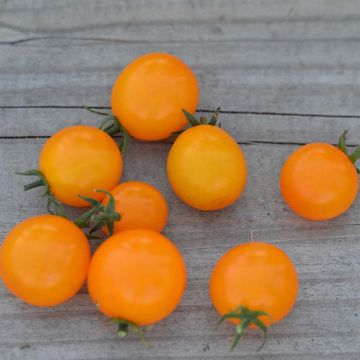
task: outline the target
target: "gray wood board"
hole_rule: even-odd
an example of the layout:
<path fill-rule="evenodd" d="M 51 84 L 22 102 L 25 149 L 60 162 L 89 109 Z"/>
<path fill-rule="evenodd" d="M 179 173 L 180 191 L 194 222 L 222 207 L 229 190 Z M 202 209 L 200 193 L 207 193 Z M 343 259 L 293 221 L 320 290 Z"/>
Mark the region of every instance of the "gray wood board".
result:
<path fill-rule="evenodd" d="M 210 272 L 218 257 L 234 245 L 253 239 L 277 244 L 293 258 L 299 272 L 300 290 L 298 301 L 294 310 L 286 320 L 272 328 L 268 344 L 261 354 L 266 360 L 268 355 L 281 355 L 290 358 L 325 358 L 330 355 L 346 359 L 356 358 L 359 353 L 359 333 L 358 316 L 360 308 L 360 281 L 359 272 L 360 240 L 358 219 L 360 215 L 360 202 L 356 202 L 350 211 L 338 219 L 325 223 L 312 223 L 298 218 L 287 209 L 280 196 L 278 186 L 278 175 L 282 161 L 296 145 L 248 144 L 242 146 L 248 159 L 249 181 L 246 192 L 235 205 L 221 212 L 207 213 L 198 212 L 181 203 L 171 192 L 165 177 L 165 163 L 170 144 L 146 144 L 134 143 L 127 154 L 124 179 L 136 179 L 146 181 L 157 186 L 165 195 L 170 205 L 170 220 L 165 232 L 180 248 L 188 265 L 188 284 L 187 291 L 179 308 L 173 315 L 147 332 L 147 337 L 151 345 L 147 348 L 133 336 L 123 342 L 115 338 L 112 327 L 107 325 L 91 303 L 84 288 L 74 299 L 59 307 L 51 309 L 38 309 L 25 305 L 1 288 L 0 307 L 0 350 L 7 356 L 42 359 L 95 359 L 160 358 L 232 357 L 227 350 L 233 328 L 225 324 L 217 333 L 215 327 L 217 316 L 210 303 L 207 284 Z M 36 166 L 37 156 L 45 139 L 2 139 L 0 143 L 0 187 L 5 190 L 1 193 L 0 200 L 3 205 L 0 212 L 1 236 L 5 235 L 16 223 L 29 216 L 45 212 L 44 202 L 38 189 L 25 194 L 20 191 L 25 179 L 13 175 L 15 170 Z M 259 340 L 258 335 L 250 334 L 236 353 L 239 357 L 260 359 L 254 351 Z"/>
<path fill-rule="evenodd" d="M 309 1 L 261 1 L 255 4 L 244 1 L 175 1 L 167 2 L 142 1 L 138 4 L 131 1 L 111 2 L 55 2 L 54 6 L 45 1 L 31 1 L 32 5 L 25 1 L 5 2 L 0 3 L 0 36 L 2 40 L 0 47 L 0 106 L 43 105 L 60 105 L 65 106 L 86 104 L 108 106 L 110 87 L 117 73 L 137 55 L 152 51 L 165 51 L 178 55 L 192 67 L 198 76 L 202 92 L 200 108 L 211 108 L 221 106 L 228 110 L 345 115 L 359 115 L 359 69 L 360 49 L 359 45 L 360 14 L 358 1 L 344 1 L 340 7 L 335 1 Z"/>
<path fill-rule="evenodd" d="M 17 223 L 30 216 L 46 212 L 40 189 L 24 194 L 21 189 L 27 179 L 15 176 L 15 171 L 36 167 L 39 152 L 47 137 L 62 127 L 74 124 L 98 124 L 99 118 L 79 108 L 83 104 L 108 108 L 111 85 L 116 75 L 133 58 L 148 51 L 165 51 L 179 55 L 193 68 L 199 79 L 201 90 L 199 109 L 208 111 L 222 105 L 221 122 L 244 150 L 248 162 L 249 174 L 246 191 L 237 203 L 223 211 L 211 213 L 198 212 L 181 203 L 173 194 L 166 180 L 165 167 L 169 143 L 133 143 L 126 157 L 123 180 L 134 179 L 146 181 L 158 187 L 167 198 L 170 208 L 170 220 L 165 232 L 182 251 L 188 266 L 188 285 L 184 298 L 174 314 L 145 333 L 150 345 L 146 347 L 134 336 L 120 341 L 90 301 L 85 286 L 73 299 L 59 307 L 46 309 L 27 306 L 9 294 L 0 282 L 0 359 L 49 360 L 187 359 L 302 360 L 357 360 L 360 356 L 360 263 L 360 203 L 358 199 L 346 214 L 332 221 L 317 223 L 297 218 L 285 205 L 280 195 L 278 181 L 280 169 L 288 154 L 302 144 L 311 141 L 335 142 L 345 127 L 350 130 L 349 143 L 360 144 L 360 65 L 360 1 L 290 0 L 254 1 L 177 0 L 97 1 L 0 0 L 0 204 L 0 239 Z M 234 354 L 228 351 L 233 328 L 226 323 L 216 332 L 217 315 L 208 297 L 208 280 L 210 272 L 217 259 L 232 246 L 252 239 L 277 244 L 293 258 L 299 272 L 300 290 L 296 306 L 287 319 L 271 328 L 268 343 L 261 353 L 255 352 L 260 340 L 258 333 L 249 333 Z M 98 241 L 91 241 L 94 250 Z"/>

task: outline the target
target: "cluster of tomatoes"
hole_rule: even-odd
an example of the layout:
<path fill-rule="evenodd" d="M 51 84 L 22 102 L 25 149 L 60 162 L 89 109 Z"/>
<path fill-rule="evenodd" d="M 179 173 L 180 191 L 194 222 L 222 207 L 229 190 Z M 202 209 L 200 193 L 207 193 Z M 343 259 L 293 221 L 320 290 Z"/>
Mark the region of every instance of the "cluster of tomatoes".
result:
<path fill-rule="evenodd" d="M 166 224 L 168 215 L 167 203 L 162 194 L 151 185 L 138 181 L 120 182 L 123 168 L 123 155 L 132 137 L 144 141 L 154 141 L 177 136 L 168 155 L 167 172 L 170 185 L 179 198 L 192 207 L 206 211 L 222 209 L 232 204 L 245 189 L 247 173 L 245 157 L 238 144 L 218 123 L 219 109 L 209 118 L 194 118 L 199 96 L 198 83 L 191 69 L 179 59 L 171 55 L 156 53 L 142 56 L 127 66 L 116 79 L 111 96 L 112 114 L 98 113 L 104 116 L 104 121 L 100 128 L 88 126 L 72 126 L 57 132 L 45 143 L 39 158 L 39 168 L 21 174 L 39 178 L 25 186 L 25 190 L 44 186 L 49 214 L 33 217 L 18 224 L 4 239 L 0 253 L 0 274 L 5 285 L 11 293 L 28 303 L 37 306 L 54 306 L 67 300 L 76 294 L 86 280 L 91 298 L 99 310 L 117 324 L 119 336 L 125 336 L 130 329 L 141 331 L 141 327 L 158 322 L 171 314 L 180 301 L 186 286 L 186 266 L 181 254 L 173 242 L 160 233 Z M 236 346 L 247 328 L 258 328 L 266 334 L 268 326 L 281 320 L 290 312 L 296 300 L 298 285 L 296 270 L 290 258 L 278 247 L 266 243 L 250 242 L 231 249 L 217 261 L 210 278 L 209 291 L 214 306 L 221 316 L 220 322 L 227 320 L 235 325 L 236 334 L 232 347 Z M 280 188 L 286 202 L 300 216 L 314 220 L 330 219 L 347 210 L 356 197 L 358 186 L 357 172 L 354 163 L 360 155 L 358 150 L 349 156 L 345 149 L 345 132 L 336 147 L 328 144 L 316 143 L 303 146 L 292 154 L 285 163 L 280 178 Z M 91 207 L 74 221 L 70 220 L 63 204 L 75 207 Z M 88 239 L 98 235 L 101 230 L 106 238 L 91 257 Z M 192 126 L 184 130 L 187 122 Z"/>

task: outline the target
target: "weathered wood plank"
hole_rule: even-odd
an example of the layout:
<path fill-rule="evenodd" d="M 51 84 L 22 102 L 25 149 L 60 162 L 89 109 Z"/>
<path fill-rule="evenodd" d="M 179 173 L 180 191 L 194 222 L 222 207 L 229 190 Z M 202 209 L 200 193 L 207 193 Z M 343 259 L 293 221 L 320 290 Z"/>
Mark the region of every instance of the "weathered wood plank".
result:
<path fill-rule="evenodd" d="M 77 1 L 11 1 L 1 0 L 0 31 L 2 43 L 21 41 L 34 41 L 45 38 L 62 37 L 83 40 L 88 39 L 102 41 L 113 40 L 134 42 L 191 41 L 212 41 L 217 40 L 234 41 L 267 39 L 272 40 L 341 40 L 358 39 L 358 18 L 360 14 L 357 0 L 344 0 L 340 8 L 336 2 L 320 0 L 295 2 L 284 0 L 260 1 L 255 5 L 248 1 L 234 0 L 223 3 L 213 0 L 178 0 L 174 1 L 158 0 L 142 0 L 135 3 L 131 0 L 115 1 L 99 1 L 95 0 Z"/>
<path fill-rule="evenodd" d="M 301 40 L 350 39 L 359 38 L 359 8 L 356 0 L 345 0 L 340 7 L 336 1 L 313 0 L 289 1 L 285 0 L 259 1 L 255 4 L 245 0 L 232 0 L 224 2 L 213 0 L 166 0 L 116 1 L 100 1 L 96 0 L 76 1 L 24 1 L 7 1 L 1 0 L 0 27 L 1 42 L 35 41 L 39 38 L 49 37 L 86 38 L 102 41 L 153 42 L 164 42 L 184 41 L 197 42 L 224 40 L 274 40 L 285 39 Z"/>
<path fill-rule="evenodd" d="M 188 288 L 181 305 L 173 315 L 147 332 L 147 337 L 152 347 L 146 348 L 133 337 L 122 342 L 118 340 L 88 299 L 85 288 L 71 301 L 55 309 L 40 309 L 29 307 L 6 293 L 1 285 L 0 292 L 0 350 L 5 359 L 19 358 L 26 359 L 116 359 L 145 358 L 182 359 L 235 358 L 227 350 L 232 330 L 230 326 L 223 326 L 217 334 L 214 328 L 217 316 L 210 303 L 207 286 L 210 271 L 219 256 L 237 243 L 249 241 L 252 233 L 253 239 L 275 243 L 285 249 L 294 260 L 299 271 L 300 291 L 296 308 L 284 322 L 273 327 L 269 342 L 261 355 L 268 359 L 323 359 L 355 359 L 360 353 L 358 338 L 359 334 L 358 317 L 360 309 L 360 280 L 359 276 L 360 236 L 358 232 L 358 219 L 360 215 L 360 205 L 358 201 L 348 213 L 333 221 L 325 223 L 311 223 L 300 219 L 287 210 L 280 197 L 278 187 L 278 173 L 282 160 L 295 146 L 287 145 L 252 144 L 243 146 L 248 160 L 251 179 L 245 194 L 234 206 L 222 212 L 202 213 L 191 209 L 182 203 L 172 194 L 165 177 L 165 162 L 169 144 L 144 144 L 134 143 L 127 156 L 124 179 L 138 179 L 150 182 L 159 187 L 167 198 L 170 206 L 170 221 L 165 232 L 180 248 L 188 264 Z M 23 195 L 20 188 L 24 180 L 13 176 L 14 171 L 34 165 L 44 139 L 2 139 L 0 145 L 0 201 L 7 206 L 1 208 L 0 215 L 1 238 L 16 223 L 25 217 L 44 212 L 45 208 L 39 190 Z M 259 340 L 257 334 L 249 334 L 237 353 L 237 357 L 244 359 L 260 359 L 254 351 Z"/>
<path fill-rule="evenodd" d="M 297 360 L 358 360 L 360 356 L 360 329 L 358 322 L 360 307 L 360 237 L 359 233 L 360 203 L 358 199 L 348 213 L 327 223 L 308 222 L 295 216 L 282 201 L 278 186 L 278 177 L 283 161 L 298 144 L 314 141 L 334 142 L 344 127 L 350 130 L 350 144 L 360 143 L 359 101 L 360 51 L 360 3 L 355 0 L 334 1 L 318 0 L 289 1 L 285 0 L 258 1 L 234 0 L 223 2 L 212 0 L 52 0 L 0 0 L 0 204 L 0 240 L 18 221 L 46 211 L 40 190 L 24 194 L 20 189 L 26 179 L 14 176 L 14 172 L 36 166 L 38 154 L 45 140 L 27 137 L 48 136 L 62 127 L 77 123 L 97 124 L 97 118 L 78 108 L 83 104 L 94 106 L 108 106 L 111 85 L 116 75 L 131 59 L 144 52 L 157 51 L 171 52 L 183 58 L 194 70 L 198 76 L 202 92 L 199 108 L 209 110 L 222 105 L 223 110 L 241 112 L 221 114 L 223 124 L 244 149 L 249 165 L 249 182 L 244 196 L 231 208 L 215 213 L 201 213 L 182 204 L 173 194 L 166 180 L 165 163 L 170 143 L 133 143 L 126 158 L 124 179 L 148 180 L 165 194 L 170 206 L 170 220 L 165 232 L 180 247 L 188 266 L 188 287 L 182 302 L 173 315 L 147 332 L 150 347 L 145 347 L 133 336 L 121 342 L 89 300 L 85 285 L 76 297 L 60 307 L 48 309 L 30 307 L 8 294 L 0 281 L 0 360 L 29 359 L 49 360 L 190 359 Z M 285 321 L 273 327 L 266 347 L 260 354 L 254 353 L 259 341 L 258 334 L 251 333 L 245 337 L 242 345 L 234 354 L 227 352 L 233 328 L 227 324 L 215 331 L 217 317 L 208 297 L 208 278 L 212 267 L 221 254 L 234 245 L 251 239 L 276 243 L 292 257 L 299 271 L 300 291 L 296 308 Z M 92 249 L 96 248 L 98 241 L 91 241 Z"/>
<path fill-rule="evenodd" d="M 219 118 L 224 128 L 240 143 L 265 142 L 284 144 L 289 143 L 298 144 L 317 141 L 336 143 L 337 139 L 345 129 L 349 129 L 349 144 L 360 144 L 360 118 L 308 116 L 259 114 L 230 113 L 221 113 Z M 102 120 L 101 116 L 94 115 L 83 109 L 73 108 L 0 108 L 0 137 L 50 136 L 63 127 L 82 124 L 98 126 Z M 209 116 L 209 113 L 199 112 L 198 115 Z"/>
<path fill-rule="evenodd" d="M 69 40 L 38 41 L 35 46 L 0 45 L 2 55 L 0 59 L 0 106 L 45 105 L 80 105 L 86 103 L 95 106 L 108 106 L 109 100 L 110 88 L 118 72 L 132 59 L 138 55 L 153 51 L 161 51 L 173 53 L 184 59 L 194 70 L 198 76 L 202 94 L 200 108 L 211 109 L 220 105 L 226 110 L 281 112 L 313 114 L 360 115 L 360 91 L 358 86 L 360 53 L 357 40 L 332 42 L 326 41 L 313 42 L 253 41 L 245 41 L 240 43 L 222 42 L 216 44 L 206 43 L 199 47 L 197 43 L 190 43 L 185 46 L 179 43 L 159 44 L 144 44 L 80 43 Z"/>

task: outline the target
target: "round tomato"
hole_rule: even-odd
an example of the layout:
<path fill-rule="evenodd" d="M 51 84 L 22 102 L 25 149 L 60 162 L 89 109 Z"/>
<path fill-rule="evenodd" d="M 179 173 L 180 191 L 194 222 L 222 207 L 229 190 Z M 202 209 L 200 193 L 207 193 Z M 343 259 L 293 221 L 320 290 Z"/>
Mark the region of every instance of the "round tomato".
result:
<path fill-rule="evenodd" d="M 186 126 L 187 122 L 181 109 L 186 109 L 193 114 L 196 110 L 199 97 L 199 90 L 196 77 L 188 66 L 175 56 L 163 53 L 151 53 L 139 57 L 129 64 L 120 74 L 116 80 L 112 90 L 111 105 L 113 113 L 132 136 L 138 139 L 150 141 L 159 140 L 169 137 L 172 133 L 180 130 Z"/>
<path fill-rule="evenodd" d="M 189 205 L 197 209 L 204 210 L 216 210 L 224 208 L 232 204 L 240 195 L 245 188 L 247 171 L 245 158 L 239 146 L 230 135 L 220 128 L 212 125 L 199 125 L 188 129 L 177 138 L 170 151 L 167 162 L 167 170 L 168 178 L 173 189 L 180 199 Z"/>
<path fill-rule="evenodd" d="M 157 322 L 168 316 L 175 308 L 179 302 L 184 292 L 186 280 L 186 271 L 184 262 L 180 253 L 173 243 L 161 234 L 148 230 L 128 230 L 114 235 L 105 241 L 96 251 L 91 261 L 88 276 L 88 285 L 90 296 L 101 312 L 109 317 L 124 319 L 132 322 L 139 326 L 149 325 Z"/>
<path fill-rule="evenodd" d="M 61 130 L 52 136 L 45 144 L 40 154 L 39 165 L 40 170 L 45 176 L 55 197 L 62 202 L 68 205 L 79 207 L 84 207 L 89 206 L 89 203 L 80 198 L 79 195 L 90 197 L 98 200 L 102 200 L 106 194 L 93 191 L 99 189 L 110 190 L 119 182 L 122 172 L 122 156 L 114 140 L 104 132 L 95 127 L 87 126 L 72 126 Z"/>
<path fill-rule="evenodd" d="M 281 192 L 286 202 L 295 213 L 307 219 L 314 220 L 327 220 L 338 216 L 346 211 L 351 205 L 355 199 L 358 191 L 358 176 L 354 165 L 346 154 L 338 148 L 332 145 L 324 143 L 311 143 L 300 148 L 293 152 L 286 161 L 282 169 L 280 177 L 280 186 Z"/>
<path fill-rule="evenodd" d="M 10 292 L 29 304 L 37 306 L 54 306 L 67 300 L 78 292 L 86 278 L 90 257 L 90 251 L 87 239 L 81 230 L 72 223 L 64 218 L 52 215 L 41 215 L 26 220 L 17 225 L 5 238 L 1 248 L 0 257 L 2 280 Z"/>
<path fill-rule="evenodd" d="M 220 258 L 213 270 L 210 281 L 210 295 L 214 306 L 221 316 L 237 326 L 237 337 L 234 344 L 239 340 L 246 327 L 266 329 L 265 327 L 281 320 L 291 311 L 296 299 L 298 288 L 298 283 L 296 270 L 290 258 L 280 249 L 268 243 L 250 242 L 233 248 Z"/>
<path fill-rule="evenodd" d="M 161 232 L 166 224 L 168 216 L 168 209 L 166 201 L 161 193 L 155 188 L 147 183 L 136 181 L 129 181 L 118 185 L 110 191 L 115 200 L 115 211 L 121 215 L 121 220 L 114 223 L 114 232 L 135 229 L 146 229 Z M 109 198 L 107 195 L 103 202 L 104 206 L 108 204 Z"/>

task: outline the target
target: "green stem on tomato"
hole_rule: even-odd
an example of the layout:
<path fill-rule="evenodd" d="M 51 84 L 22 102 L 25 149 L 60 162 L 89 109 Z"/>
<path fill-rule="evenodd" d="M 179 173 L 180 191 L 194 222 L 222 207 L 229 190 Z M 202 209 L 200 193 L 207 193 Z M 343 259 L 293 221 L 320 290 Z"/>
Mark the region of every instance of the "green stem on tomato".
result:
<path fill-rule="evenodd" d="M 44 186 L 45 190 L 43 195 L 47 198 L 47 209 L 49 213 L 53 215 L 57 215 L 68 219 L 68 214 L 67 214 L 63 205 L 54 195 L 51 190 L 50 186 L 45 176 L 41 171 L 37 169 L 27 171 L 23 172 L 18 172 L 15 174 L 26 176 L 35 176 L 39 178 L 39 179 L 28 184 L 24 185 L 24 191 L 27 191 L 31 189 Z"/>
<path fill-rule="evenodd" d="M 265 344 L 267 337 L 267 327 L 264 323 L 259 317 L 262 316 L 266 316 L 270 318 L 269 314 L 267 312 L 255 310 L 251 310 L 244 306 L 239 306 L 234 310 L 222 316 L 218 324 L 219 325 L 228 319 L 235 319 L 241 322 L 235 327 L 236 333 L 230 349 L 232 351 L 238 344 L 244 334 L 246 330 L 250 325 L 254 325 L 258 327 L 263 333 L 264 337 L 263 341 L 261 345 L 257 351 L 260 351 Z"/>
<path fill-rule="evenodd" d="M 338 148 L 345 154 L 354 165 L 355 168 L 358 174 L 360 174 L 360 170 L 355 164 L 360 158 L 360 146 L 356 147 L 354 151 L 350 154 L 348 152 L 346 145 L 346 140 L 348 132 L 348 130 L 346 129 L 339 138 L 338 143 Z"/>
<path fill-rule="evenodd" d="M 220 112 L 221 107 L 218 107 L 214 112 L 209 120 L 208 118 L 203 116 L 198 119 L 193 115 L 184 109 L 182 109 L 182 111 L 191 127 L 193 127 L 201 125 L 208 125 L 217 126 L 220 128 L 222 127 L 220 122 L 218 122 L 218 116 Z M 181 135 L 180 134 L 187 130 L 182 130 L 172 133 L 173 136 Z"/>
<path fill-rule="evenodd" d="M 143 332 L 142 328 L 138 325 L 131 321 L 121 318 L 109 318 L 109 321 L 114 324 L 117 325 L 117 335 L 121 338 L 127 337 L 130 331 L 131 330 L 138 334 L 142 339 L 144 342 Z"/>
<path fill-rule="evenodd" d="M 124 155 L 127 149 L 131 142 L 131 137 L 129 133 L 121 123 L 120 120 L 111 113 L 99 112 L 90 107 L 84 105 L 83 108 L 88 111 L 105 117 L 104 121 L 101 124 L 99 128 L 105 132 L 109 135 L 113 137 L 119 135 L 120 137 L 119 148 L 122 154 Z"/>
<path fill-rule="evenodd" d="M 85 213 L 79 216 L 73 223 L 80 228 L 89 228 L 88 237 L 93 237 L 94 233 L 104 227 L 107 227 L 110 236 L 113 235 L 114 229 L 114 222 L 120 220 L 121 216 L 115 209 L 115 200 L 112 194 L 105 190 L 99 189 L 95 191 L 104 193 L 109 197 L 109 201 L 105 206 L 102 202 L 92 198 L 83 196 L 79 196 L 86 201 L 93 207 Z"/>

